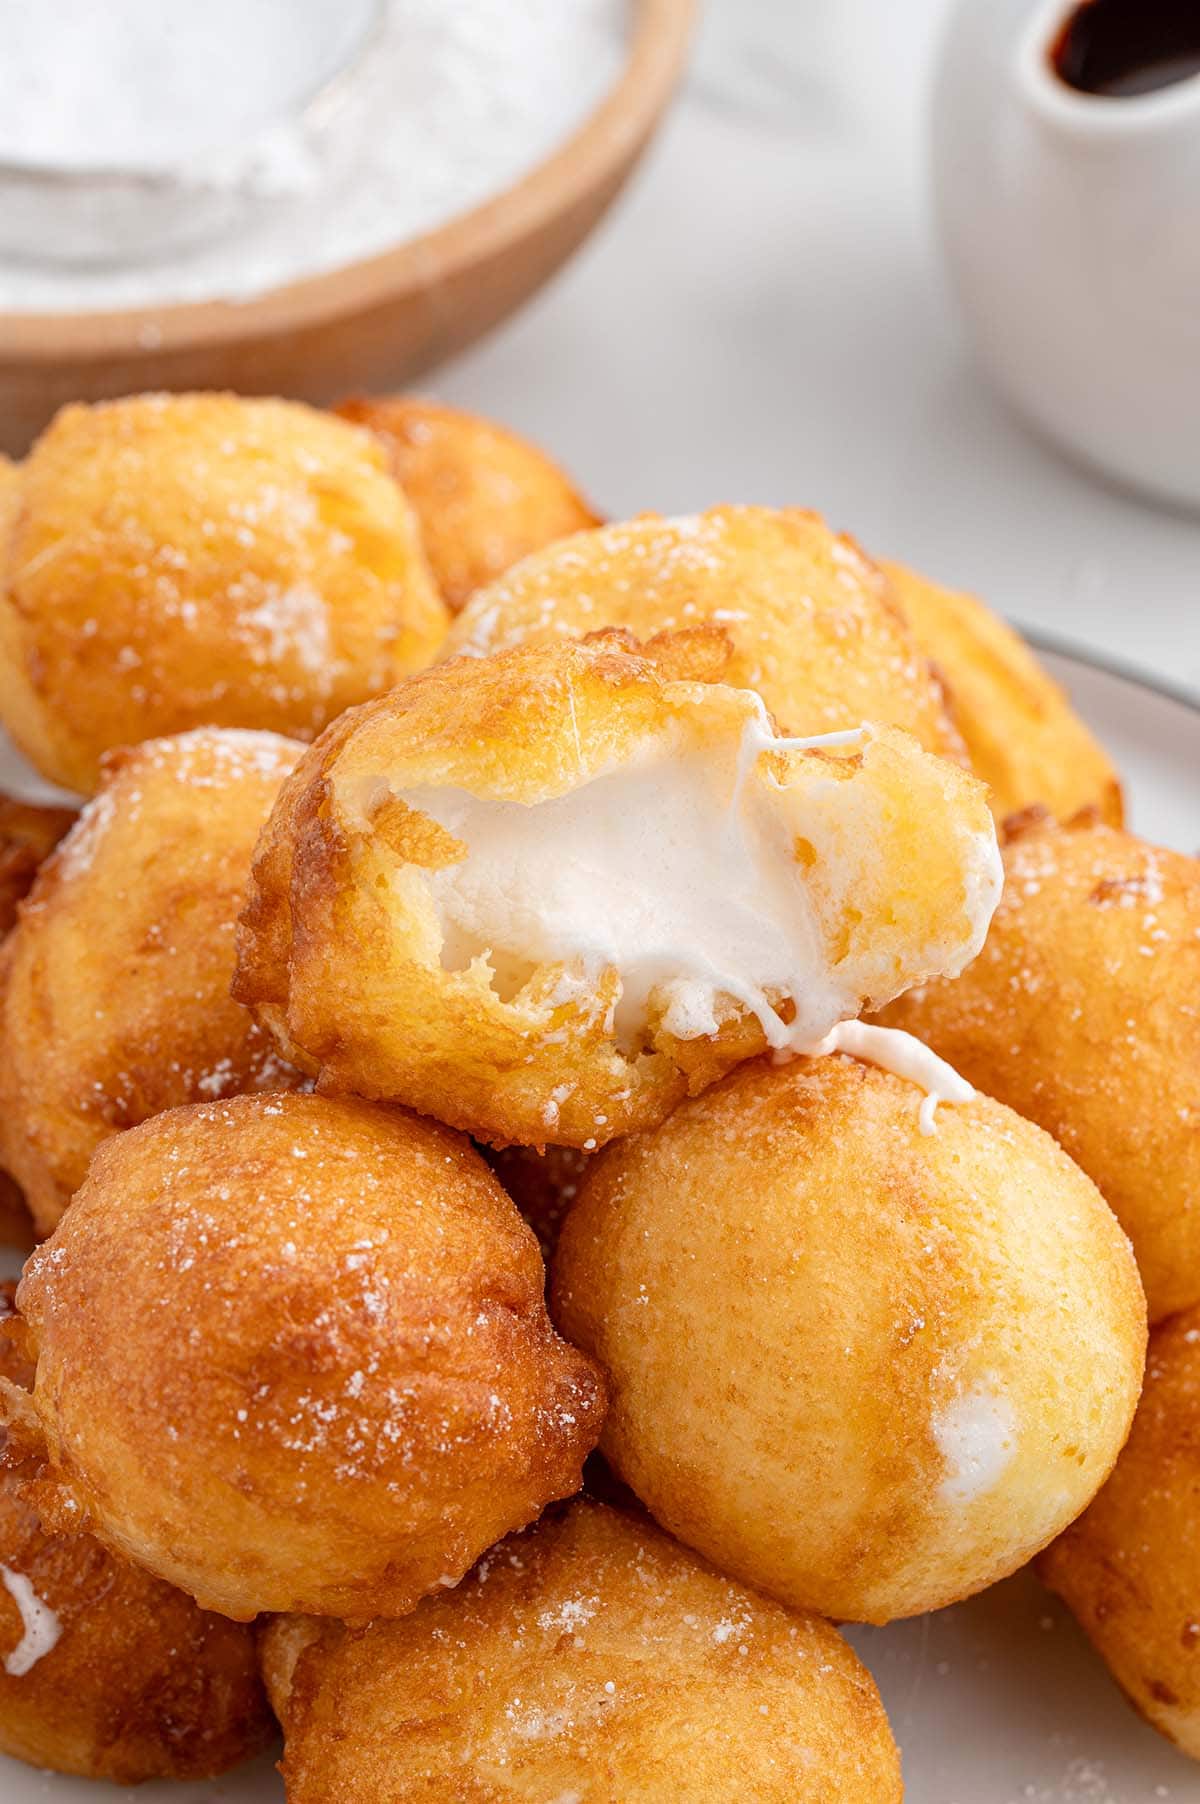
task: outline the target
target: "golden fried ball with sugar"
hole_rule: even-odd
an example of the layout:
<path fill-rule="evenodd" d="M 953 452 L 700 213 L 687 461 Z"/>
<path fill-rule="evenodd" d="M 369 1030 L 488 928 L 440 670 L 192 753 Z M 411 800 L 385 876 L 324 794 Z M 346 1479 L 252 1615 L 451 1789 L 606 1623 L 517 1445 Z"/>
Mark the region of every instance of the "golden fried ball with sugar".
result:
<path fill-rule="evenodd" d="M 893 996 L 926 970 L 959 970 L 982 941 L 1000 870 L 983 785 L 892 729 L 869 730 L 848 745 L 797 747 L 778 741 L 756 695 L 692 677 L 725 643 L 711 627 L 637 654 L 620 634 L 533 647 L 438 666 L 336 724 L 303 761 L 281 795 L 259 850 L 243 919 L 236 993 L 275 1032 L 285 1056 L 318 1073 L 324 1088 L 404 1103 L 495 1144 L 594 1146 L 661 1119 L 674 1104 L 762 1048 L 820 1036 L 882 991 Z"/>
<path fill-rule="evenodd" d="M 79 1521 L 79 1513 L 48 1471 L 36 1430 L 26 1421 L 19 1394 L 9 1389 L 10 1424 L 0 1470 L 0 1751 L 37 1767 L 125 1784 L 152 1779 L 198 1779 L 221 1773 L 268 1745 L 275 1731 L 259 1677 L 254 1630 L 198 1608 L 190 1598 L 105 1548 Z M 26 1387 L 32 1378 L 15 1340 L 0 1334 L 0 1374 L 13 1387 Z M 10 1314 L 12 1285 L 5 1285 L 0 1308 Z"/>
<path fill-rule="evenodd" d="M 444 653 L 488 654 L 520 644 L 549 642 L 611 626 L 626 628 L 643 641 L 662 631 L 712 623 L 721 627 L 733 645 L 725 681 L 758 691 L 785 732 L 811 734 L 870 722 L 899 726 L 911 732 L 927 749 L 965 762 L 965 751 L 943 705 L 941 690 L 878 569 L 849 538 L 834 533 L 818 515 L 803 510 L 736 506 L 672 520 L 649 514 L 550 546 L 476 594 L 454 623 Z"/>
<path fill-rule="evenodd" d="M 454 1798 L 464 1804 L 584 1800 L 591 1804 L 724 1804 L 736 1797 L 760 1804 L 898 1804 L 902 1794 L 898 1756 L 874 1682 L 835 1630 L 815 1617 L 791 1612 L 718 1575 L 645 1521 L 583 1500 L 491 1551 L 455 1592 L 426 1600 L 410 1617 L 357 1630 L 313 1619 L 279 1618 L 264 1633 L 264 1668 L 285 1733 L 284 1773 L 290 1804 L 324 1804 L 333 1797 L 371 1804 Z"/>
<path fill-rule="evenodd" d="M 1150 1337 L 1144 1390 L 1130 1436 L 1112 1475 L 1084 1515 L 1039 1558 L 1038 1570 L 1045 1583 L 1065 1600 L 1138 1712 L 1186 1753 L 1200 1760 L 1200 1538 L 1197 1533 L 1197 1500 L 1200 1495 L 1200 1310 L 1192 1310 L 1158 1327 Z"/>
<path fill-rule="evenodd" d="M 1018 634 L 974 596 L 941 587 L 900 564 L 885 562 L 881 565 L 918 641 L 943 681 L 948 710 L 966 745 L 974 771 L 990 785 L 998 819 L 1040 803 L 1059 819 L 1067 819 L 1085 808 L 1095 808 L 1106 823 L 1121 826 L 1123 809 L 1120 781 L 1106 753 Z"/>
<path fill-rule="evenodd" d="M 44 866 L 0 957 L 0 1161 L 22 1187 L 40 1232 L 50 1232 L 83 1179 L 93 1150 L 107 1137 L 171 1106 L 244 1091 L 294 1086 L 303 1080 L 279 1058 L 271 1039 L 229 992 L 235 961 L 235 928 L 257 838 L 277 792 L 303 748 L 275 735 L 228 729 L 199 729 L 176 738 L 154 741 L 106 757 L 103 788 Z"/>
<path fill-rule="evenodd" d="M 418 518 L 426 556 L 444 600 L 457 613 L 472 594 L 521 559 L 556 540 L 599 524 L 598 517 L 568 478 L 540 449 L 511 431 L 479 416 L 425 399 L 395 396 L 348 400 L 336 412 L 378 434 L 387 449 L 392 468 Z"/>
<path fill-rule="evenodd" d="M 213 394 L 143 396 L 61 410 L 20 469 L 18 503 L 0 532 L 0 717 L 26 756 L 52 781 L 89 794 L 96 787 L 101 754 L 112 747 L 209 724 L 267 729 L 309 739 L 337 714 L 433 659 L 448 619 L 427 567 L 414 515 L 388 469 L 385 451 L 369 433 L 297 403 Z"/>
<path fill-rule="evenodd" d="M 987 1098 L 938 1108 L 933 1133 L 921 1133 L 914 1085 L 840 1055 L 777 1066 L 749 1065 L 653 1131 L 611 1147 L 592 1167 L 560 1237 L 551 1290 L 556 1321 L 607 1371 L 612 1397 L 601 1450 L 658 1521 L 722 1569 L 788 1603 L 840 1619 L 880 1622 L 936 1608 L 980 1590 L 1023 1564 L 1083 1509 L 1117 1458 L 1138 1397 L 1145 1340 L 1145 1306 L 1128 1242 L 1093 1185 L 1043 1132 Z"/>
<path fill-rule="evenodd" d="M 932 983 L 895 1002 L 882 1018 L 923 1038 L 971 1081 L 1052 1133 L 1098 1186 L 1133 1241 L 1153 1321 L 1200 1300 L 1200 862 L 1109 827 L 1082 823 L 1060 830 L 1045 816 L 1019 822 L 1005 852 L 1006 885 L 983 952 L 954 984 Z"/>
<path fill-rule="evenodd" d="M 38 1357 L 34 1401 L 60 1476 L 108 1544 L 211 1607 L 239 1619 L 281 1610 L 356 1618 L 405 1613 L 427 1592 L 458 1580 L 485 1548 L 579 1486 L 582 1461 L 597 1440 L 605 1392 L 592 1363 L 557 1337 L 545 1312 L 543 1267 L 535 1239 L 479 1156 L 460 1137 L 429 1121 L 355 1101 L 283 1093 L 174 1110 L 104 1144 L 57 1234 L 32 1256 L 17 1296 Z"/>
<path fill-rule="evenodd" d="M 18 905 L 29 891 L 40 866 L 73 824 L 76 817 L 76 810 L 34 804 L 0 793 L 0 939 L 15 925 Z"/>
<path fill-rule="evenodd" d="M 41 864 L 75 821 L 75 810 L 31 804 L 0 793 L 0 941 L 10 932 L 17 918 L 18 906 L 31 887 Z M 33 1223 L 19 1186 L 6 1171 L 0 1170 L 0 1245 L 27 1248 L 33 1244 Z M 9 1055 L 5 1055 L 2 1016 L 0 1009 L 0 1068 L 7 1066 Z M 0 483 L 5 474 L 0 460 Z"/>

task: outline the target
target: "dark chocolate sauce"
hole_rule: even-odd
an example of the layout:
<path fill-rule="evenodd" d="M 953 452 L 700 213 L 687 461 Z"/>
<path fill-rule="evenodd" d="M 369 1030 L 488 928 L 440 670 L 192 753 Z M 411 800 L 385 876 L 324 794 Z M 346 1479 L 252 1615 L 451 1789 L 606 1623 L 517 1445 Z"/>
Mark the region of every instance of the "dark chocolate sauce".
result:
<path fill-rule="evenodd" d="M 1085 0 L 1069 16 L 1052 49 L 1051 60 L 1055 72 L 1069 86 L 1086 93 L 1117 98 L 1143 95 L 1200 75 L 1200 0 Z"/>

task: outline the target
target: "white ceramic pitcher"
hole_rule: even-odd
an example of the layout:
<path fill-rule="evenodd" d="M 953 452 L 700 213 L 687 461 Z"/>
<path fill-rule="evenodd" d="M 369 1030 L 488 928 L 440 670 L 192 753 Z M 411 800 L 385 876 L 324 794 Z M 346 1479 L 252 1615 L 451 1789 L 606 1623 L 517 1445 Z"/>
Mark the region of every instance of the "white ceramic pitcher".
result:
<path fill-rule="evenodd" d="M 1200 507 L 1200 75 L 1129 98 L 1083 92 L 1066 84 L 1054 67 L 1053 50 L 1076 0 L 957 0 L 950 17 L 935 77 L 932 149 L 937 214 L 949 265 L 984 361 L 997 383 L 1027 419 L 1072 454 L 1121 481 L 1187 507 Z"/>

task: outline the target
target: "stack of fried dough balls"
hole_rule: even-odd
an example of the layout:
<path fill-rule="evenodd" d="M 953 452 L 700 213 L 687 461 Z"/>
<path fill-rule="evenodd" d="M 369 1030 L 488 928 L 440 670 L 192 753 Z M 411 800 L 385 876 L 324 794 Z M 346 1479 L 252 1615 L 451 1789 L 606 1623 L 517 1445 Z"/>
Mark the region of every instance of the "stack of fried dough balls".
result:
<path fill-rule="evenodd" d="M 883 574 L 848 537 L 833 532 L 818 515 L 798 509 L 723 506 L 694 517 L 666 520 L 652 514 L 578 534 L 525 559 L 496 582 L 478 591 L 455 620 L 446 651 L 486 655 L 527 643 L 545 643 L 614 626 L 626 628 L 643 642 L 664 631 L 709 625 L 720 628 L 731 645 L 724 680 L 759 692 L 784 732 L 812 734 L 871 722 L 905 727 L 929 750 L 965 761 L 963 744 L 946 711 L 940 686 L 892 597 Z"/>
<path fill-rule="evenodd" d="M 1146 1499 L 1165 1497 L 1177 1540 L 1190 1522 L 1191 1317 L 1156 1330 L 1148 1398 L 1134 1428 L 1147 1336 L 1139 1257 L 1155 1317 L 1200 1300 L 1189 1122 L 1200 1053 L 1184 992 L 1200 947 L 1196 867 L 1123 834 L 1116 773 L 1064 698 L 983 604 L 869 557 L 810 512 L 749 506 L 607 525 L 540 449 L 473 415 L 400 397 L 322 412 L 292 403 L 192 394 L 65 409 L 22 464 L 0 470 L 0 719 L 44 778 L 91 799 L 81 812 L 0 808 L 0 1156 L 40 1235 L 0 1334 L 0 1747 L 36 1764 L 117 1781 L 213 1775 L 261 1750 L 278 1718 L 289 1802 L 532 1804 L 899 1804 L 900 1761 L 876 1687 L 830 1621 L 884 1622 L 963 1599 L 1039 1556 L 1139 1705 L 1186 1743 L 1200 1704 L 1185 1671 L 1187 1560 L 1147 1556 Z"/>
<path fill-rule="evenodd" d="M 989 784 L 997 817 L 1003 819 L 1037 804 L 1064 821 L 1089 808 L 1110 825 L 1122 825 L 1123 803 L 1120 782 L 1108 756 L 1018 634 L 975 597 L 937 585 L 904 566 L 886 561 L 882 567 L 919 643 L 941 679 L 950 716 L 963 737 L 974 771 Z"/>
<path fill-rule="evenodd" d="M 210 1607 L 242 1621 L 271 1610 L 365 1618 L 405 1613 L 438 1585 L 454 1585 L 486 1547 L 580 1485 L 582 1460 L 597 1439 L 605 1389 L 592 1363 L 556 1336 L 546 1313 L 538 1245 L 477 1153 L 443 1126 L 354 1101 L 282 1093 L 172 1110 L 104 1143 L 52 1242 L 32 1256 L 17 1294 L 36 1362 L 32 1401 L 53 1461 L 81 1508 L 109 1544 Z"/>
<path fill-rule="evenodd" d="M 783 1608 L 712 1571 L 648 1523 L 591 1501 L 580 1501 L 490 1552 L 453 1595 L 427 1599 L 411 1616 L 354 1630 L 326 1620 L 278 1617 L 266 1633 L 263 1669 L 288 1742 L 283 1768 L 292 1804 L 324 1804 L 332 1797 L 381 1804 L 403 1799 L 588 1799 L 591 1804 L 660 1804 L 748 1797 L 760 1804 L 894 1804 L 901 1796 L 899 1761 L 875 1688 L 850 1650 L 829 1624 Z"/>
<path fill-rule="evenodd" d="M 0 718 L 31 762 L 52 782 L 86 794 L 97 786 L 101 754 L 113 747 L 206 724 L 262 728 L 309 740 L 347 707 L 382 691 L 434 659 L 451 615 L 475 588 L 552 539 L 596 523 L 593 512 L 543 453 L 502 428 L 459 411 L 407 400 L 346 405 L 341 419 L 295 403 L 196 393 L 146 396 L 62 410 L 22 463 L 0 472 Z"/>
<path fill-rule="evenodd" d="M 1045 1582 L 1067 1602 L 1139 1713 L 1189 1755 L 1200 1760 L 1200 1539 L 1196 1528 L 1200 1503 L 1200 1310 L 1192 1309 L 1161 1325 L 1151 1334 L 1144 1391 L 1130 1438 L 1111 1477 L 1089 1508 L 1041 1558 L 1038 1568 Z"/>
<path fill-rule="evenodd" d="M 75 820 L 75 810 L 23 802 L 0 792 L 0 943 L 16 924 L 18 903 L 27 895 L 42 863 Z M 0 1246 L 28 1247 L 31 1243 L 32 1223 L 19 1187 L 8 1173 L 0 1168 Z M 0 1049 L 6 1042 L 0 1029 Z"/>
<path fill-rule="evenodd" d="M 87 794 L 97 786 L 101 755 L 115 746 L 208 724 L 262 728 L 309 739 L 339 713 L 432 659 L 448 618 L 426 562 L 414 513 L 390 474 L 383 446 L 362 429 L 294 403 L 202 394 L 144 397 L 60 411 L 0 497 L 0 718 L 31 762 L 52 782 Z"/>
<path fill-rule="evenodd" d="M 569 479 L 538 448 L 495 423 L 432 401 L 403 397 L 350 400 L 337 409 L 341 416 L 373 430 L 384 443 L 394 472 L 417 515 L 425 552 L 442 597 L 453 612 L 459 611 L 472 594 L 523 558 L 549 543 L 598 524 L 597 516 Z"/>
<path fill-rule="evenodd" d="M 11 1318 L 11 1286 L 2 1287 L 0 1305 L 9 1321 L 0 1331 L 0 1376 L 10 1388 L 6 1453 L 0 1468 L 0 1642 L 0 1750 L 39 1767 L 126 1784 L 156 1778 L 199 1779 L 220 1773 L 270 1744 L 273 1724 L 259 1677 L 253 1629 L 198 1607 L 191 1598 L 112 1551 L 79 1523 L 77 1503 L 47 1467 L 44 1443 L 21 1398 L 32 1377 Z"/>
<path fill-rule="evenodd" d="M 254 864 L 235 992 L 324 1087 L 411 1105 L 494 1143 L 557 1144 L 587 1149 L 661 1121 L 680 1100 L 766 1047 L 810 1041 L 931 971 L 957 972 L 978 950 L 995 895 L 995 840 L 981 784 L 890 728 L 847 748 L 781 744 L 754 695 L 721 682 L 685 680 L 714 647 L 703 632 L 637 652 L 617 633 L 444 664 L 347 717 L 311 750 L 282 794 Z"/>
<path fill-rule="evenodd" d="M 1145 1342 L 1144 1302 L 1128 1243 L 1095 1187 L 1042 1131 L 986 1098 L 939 1109 L 935 1134 L 921 1133 L 909 1083 L 837 1055 L 781 1067 L 753 1063 L 678 1110 L 658 1130 L 615 1145 L 594 1165 L 563 1228 L 554 1268 L 554 1309 L 567 1335 L 598 1358 L 613 1388 L 602 1446 L 615 1468 L 661 1524 L 724 1570 L 788 1603 L 838 1618 L 879 1622 L 939 1607 L 980 1589 L 1023 1564 L 1083 1509 L 1118 1456 L 1138 1397 Z"/>
<path fill-rule="evenodd" d="M 1094 1180 L 1132 1239 L 1154 1321 L 1200 1301 L 1200 863 L 1087 818 L 1061 828 L 1043 812 L 1013 823 L 1005 852 L 1006 886 L 982 954 L 955 983 L 920 986 L 894 1003 L 882 1018 L 921 1037 L 972 1082 L 1048 1130 Z"/>
<path fill-rule="evenodd" d="M 945 589 L 894 563 L 878 565 L 814 514 L 796 509 L 724 506 L 694 517 L 664 520 L 651 515 L 573 538 L 528 558 L 472 598 L 452 627 L 447 649 L 479 654 L 621 624 L 643 639 L 663 630 L 709 623 L 721 626 L 734 647 L 726 680 L 755 688 L 786 729 L 810 732 L 873 720 L 907 727 L 931 750 L 966 759 L 989 785 L 997 818 L 1039 803 L 1064 819 L 1087 805 L 1120 825 L 1122 792 L 1111 761 L 1013 631 L 973 597 Z"/>
<path fill-rule="evenodd" d="M 39 1232 L 49 1233 L 87 1173 L 89 1158 L 104 1138 L 178 1104 L 250 1090 L 295 1086 L 301 1076 L 280 1059 L 273 1042 L 229 993 L 235 962 L 234 936 L 255 844 L 278 791 L 303 748 L 273 734 L 210 728 L 107 755 L 102 789 L 40 871 L 0 955 L 0 1163 L 21 1186 Z"/>

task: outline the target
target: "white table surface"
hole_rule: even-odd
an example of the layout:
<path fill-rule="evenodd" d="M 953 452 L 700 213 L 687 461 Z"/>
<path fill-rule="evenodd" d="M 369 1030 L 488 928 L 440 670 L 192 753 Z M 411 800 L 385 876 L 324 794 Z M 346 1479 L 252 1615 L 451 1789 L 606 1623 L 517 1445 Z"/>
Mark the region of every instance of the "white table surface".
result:
<path fill-rule="evenodd" d="M 943 580 L 976 589 L 1007 614 L 1200 690 L 1200 522 L 1166 513 L 1103 486 L 1037 443 L 998 404 L 975 365 L 942 272 L 929 214 L 923 135 L 929 62 L 946 0 L 709 0 L 700 70 L 719 64 L 717 33 L 761 27 L 778 49 L 769 69 L 788 90 L 782 116 L 714 102 L 696 74 L 634 186 L 576 262 L 513 324 L 425 384 L 432 392 L 510 421 L 555 450 L 609 513 L 689 509 L 728 500 L 815 505 L 877 552 L 908 559 Z"/>

